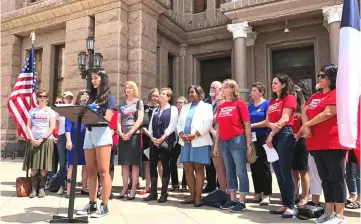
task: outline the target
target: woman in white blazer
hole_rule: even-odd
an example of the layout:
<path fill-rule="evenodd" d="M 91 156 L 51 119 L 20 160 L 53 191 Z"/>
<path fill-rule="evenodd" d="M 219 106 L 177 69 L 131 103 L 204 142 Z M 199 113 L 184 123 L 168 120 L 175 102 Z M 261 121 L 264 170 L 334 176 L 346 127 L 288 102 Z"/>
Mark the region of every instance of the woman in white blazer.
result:
<path fill-rule="evenodd" d="M 198 207 L 202 206 L 201 197 L 204 181 L 204 166 L 210 164 L 211 154 L 210 147 L 213 143 L 209 133 L 213 120 L 213 111 L 211 105 L 203 102 L 204 92 L 200 86 L 191 85 L 188 89 L 188 93 L 191 103 L 187 104 L 183 106 L 178 119 L 177 127 L 177 131 L 179 135 L 179 144 L 182 146 L 180 156 L 180 160 L 183 164 L 185 171 L 187 183 L 191 195 L 191 199 L 182 201 L 182 204 L 194 204 L 194 207 Z"/>

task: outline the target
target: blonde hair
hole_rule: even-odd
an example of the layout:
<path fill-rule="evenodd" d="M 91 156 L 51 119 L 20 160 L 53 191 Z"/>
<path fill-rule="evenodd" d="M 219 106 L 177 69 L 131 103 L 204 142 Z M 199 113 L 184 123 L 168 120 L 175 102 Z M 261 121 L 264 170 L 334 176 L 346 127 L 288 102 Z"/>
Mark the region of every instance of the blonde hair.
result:
<path fill-rule="evenodd" d="M 139 94 L 139 92 L 138 87 L 134 81 L 127 81 L 124 85 L 125 88 L 128 84 L 133 90 L 134 92 L 134 97 L 137 98 L 138 98 Z M 125 94 L 125 89 L 124 92 Z"/>
<path fill-rule="evenodd" d="M 148 94 L 148 101 L 151 101 L 152 97 L 152 95 L 154 92 L 158 92 L 159 93 L 160 92 L 158 88 L 154 88 L 150 90 Z"/>
<path fill-rule="evenodd" d="M 43 88 L 37 92 L 36 97 L 39 97 L 40 95 L 45 93 L 45 94 L 48 98 L 48 91 L 44 88 Z"/>
<path fill-rule="evenodd" d="M 166 91 L 166 93 L 168 97 L 172 97 L 173 95 L 173 93 L 171 89 L 167 87 L 163 88 L 162 89 L 161 87 L 160 92 L 165 91 Z"/>
<path fill-rule="evenodd" d="M 222 84 L 228 87 L 232 88 L 232 100 L 238 99 L 240 96 L 240 90 L 238 86 L 238 85 L 235 80 L 231 79 L 227 79 L 225 80 L 224 80 Z"/>
<path fill-rule="evenodd" d="M 188 102 L 187 98 L 183 96 L 179 96 L 178 99 L 179 100 L 183 100 L 186 105 Z"/>

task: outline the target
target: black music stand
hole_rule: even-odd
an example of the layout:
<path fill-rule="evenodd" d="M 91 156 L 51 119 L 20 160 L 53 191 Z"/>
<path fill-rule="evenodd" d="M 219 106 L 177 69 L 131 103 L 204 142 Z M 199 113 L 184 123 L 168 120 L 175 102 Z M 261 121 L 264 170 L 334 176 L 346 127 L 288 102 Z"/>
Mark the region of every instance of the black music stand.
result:
<path fill-rule="evenodd" d="M 54 215 L 52 220 L 50 220 L 50 223 L 88 223 L 88 216 L 74 217 L 73 218 L 75 197 L 76 179 L 77 175 L 78 155 L 80 147 L 79 142 L 80 133 L 81 129 L 81 124 L 90 125 L 94 125 L 98 126 L 102 125 L 107 126 L 109 123 L 104 117 L 100 116 L 94 111 L 89 109 L 85 106 L 56 105 L 52 109 L 56 111 L 61 116 L 63 116 L 77 124 L 77 128 L 76 141 L 74 155 L 74 161 L 71 182 L 70 196 L 68 210 L 68 215 L 67 217 L 56 215 Z"/>

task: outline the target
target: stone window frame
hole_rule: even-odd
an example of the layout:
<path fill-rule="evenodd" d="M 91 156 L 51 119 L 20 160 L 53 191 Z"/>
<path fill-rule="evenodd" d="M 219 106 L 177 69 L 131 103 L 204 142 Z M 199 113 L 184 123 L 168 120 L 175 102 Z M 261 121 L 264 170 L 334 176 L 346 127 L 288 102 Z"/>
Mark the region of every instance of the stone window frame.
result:
<path fill-rule="evenodd" d="M 65 60 L 64 55 L 65 57 L 65 47 L 66 49 L 65 43 L 60 43 L 62 44 L 53 45 L 54 53 L 54 62 L 53 60 L 54 66 L 53 70 L 54 72 L 54 79 L 52 80 L 53 98 L 55 100 L 57 96 L 62 95 L 63 89 L 64 73 L 65 65 L 64 67 Z M 60 59 L 61 58 L 61 65 L 59 68 L 59 61 Z M 61 69 L 61 73 L 59 76 L 59 69 Z M 60 57 L 60 53 L 61 52 L 62 52 L 62 56 Z"/>
<path fill-rule="evenodd" d="M 196 14 L 206 12 L 208 4 L 207 6 L 207 0 L 193 0 L 193 5 L 192 3 L 193 9 L 193 14 Z M 203 8 L 198 8 L 202 6 L 203 4 Z"/>
<path fill-rule="evenodd" d="M 319 61 L 317 60 L 318 56 L 318 45 L 317 36 L 306 36 L 304 37 L 296 38 L 288 40 L 281 40 L 277 41 L 265 42 L 264 47 L 266 66 L 265 70 L 266 72 L 265 83 L 269 84 L 272 83 L 273 68 L 272 65 L 272 51 L 275 50 L 288 49 L 307 46 L 313 46 L 314 48 L 315 67 L 315 71 L 318 71 L 319 65 Z M 266 93 L 267 98 L 272 96 L 271 88 L 267 88 Z M 314 78 L 317 78 L 316 72 Z M 257 78 L 256 75 L 255 78 Z"/>
<path fill-rule="evenodd" d="M 223 4 L 231 2 L 233 0 L 215 0 L 215 5 L 216 9 L 220 9 L 220 5 Z"/>

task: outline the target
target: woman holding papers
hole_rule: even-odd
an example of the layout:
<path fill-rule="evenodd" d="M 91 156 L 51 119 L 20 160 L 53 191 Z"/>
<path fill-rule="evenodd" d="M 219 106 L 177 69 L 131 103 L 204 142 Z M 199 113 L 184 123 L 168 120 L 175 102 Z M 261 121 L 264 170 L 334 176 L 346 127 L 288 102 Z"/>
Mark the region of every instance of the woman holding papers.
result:
<path fill-rule="evenodd" d="M 216 120 L 218 124 L 213 154 L 217 156 L 221 153 L 224 160 L 226 171 L 228 186 L 228 190 L 230 194 L 230 199 L 224 204 L 219 207 L 224 210 L 229 209 L 232 213 L 241 212 L 246 209 L 245 200 L 246 196 L 249 192 L 249 182 L 246 165 L 247 157 L 251 156 L 253 151 L 252 146 L 251 128 L 249 112 L 246 104 L 243 100 L 239 99 L 240 92 L 237 83 L 233 80 L 228 79 L 223 82 L 222 93 L 225 98 L 225 102 L 219 105 L 216 116 Z M 240 196 L 238 201 L 236 193 L 238 189 Z M 219 153 L 219 141 L 221 140 L 220 148 L 221 148 Z"/>
<path fill-rule="evenodd" d="M 171 151 L 173 147 L 176 140 L 175 130 L 177 125 L 178 113 L 176 106 L 171 106 L 169 102 L 173 94 L 171 88 L 163 88 L 160 90 L 159 101 L 160 105 L 154 111 L 151 118 L 149 125 L 149 130 L 150 138 L 152 142 L 150 145 L 150 165 L 151 185 L 151 189 L 150 193 L 148 197 L 144 198 L 144 201 L 158 200 L 157 189 L 158 176 L 157 169 L 157 164 L 160 159 L 162 164 L 163 169 L 162 182 L 161 195 L 157 203 L 163 203 L 167 201 L 167 190 L 170 178 L 170 163 Z"/>
<path fill-rule="evenodd" d="M 111 178 L 109 173 L 111 150 L 113 142 L 112 139 L 112 132 L 108 125 L 103 126 L 92 126 L 88 125 L 86 130 L 84 144 L 85 159 L 87 164 L 89 187 L 89 196 L 90 202 L 80 211 L 76 214 L 83 215 L 91 214 L 91 217 L 97 218 L 105 216 L 109 213 L 108 206 L 108 202 L 110 197 L 111 187 Z M 89 95 L 88 107 L 94 109 L 97 114 L 103 117 L 108 121 L 110 121 L 113 115 L 113 111 L 116 107 L 116 102 L 115 97 L 111 95 L 111 93 L 107 73 L 102 69 L 98 68 L 93 70 L 91 77 L 92 86 L 91 87 L 91 91 Z M 102 190 L 102 202 L 97 209 L 97 203 L 98 171 L 100 175 Z"/>
<path fill-rule="evenodd" d="M 330 64 L 322 67 L 318 75 L 320 91 L 314 94 L 307 102 L 305 107 L 306 117 L 302 129 L 306 140 L 307 148 L 314 158 L 321 181 L 327 208 L 326 212 L 316 220 L 316 223 L 322 223 L 331 220 L 330 223 L 345 223 L 343 214 L 346 200 L 345 165 L 346 150 L 341 145 L 339 139 L 336 109 L 336 87 L 337 65 Z"/>
<path fill-rule="evenodd" d="M 253 139 L 252 139 L 256 148 L 257 159 L 256 162 L 250 165 L 252 173 L 252 177 L 255 190 L 255 195 L 252 201 L 256 203 L 260 203 L 261 206 L 265 206 L 269 205 L 270 201 L 270 195 L 272 195 L 272 176 L 270 168 L 270 164 L 267 159 L 267 155 L 263 146 L 265 143 L 266 138 L 268 133 L 267 126 L 264 121 L 265 120 L 269 104 L 269 100 L 264 99 L 263 97 L 266 91 L 266 88 L 264 84 L 260 82 L 256 82 L 252 85 L 251 92 L 251 96 L 254 102 L 247 107 L 249 111 L 252 130 Z M 261 197 L 263 192 L 263 198 Z"/>
<path fill-rule="evenodd" d="M 295 146 L 295 140 L 292 128 L 294 121 L 295 112 L 297 105 L 296 98 L 294 95 L 294 85 L 291 79 L 287 75 L 279 74 L 273 78 L 272 85 L 272 91 L 273 93 L 267 113 L 266 123 L 271 131 L 270 132 L 267 138 L 266 143 L 269 148 L 273 148 L 277 151 L 279 159 L 272 163 L 273 168 L 276 175 L 281 194 L 281 198 L 283 206 L 275 210 L 270 211 L 271 214 L 282 214 L 282 218 L 293 218 L 296 214 L 295 207 L 295 183 L 291 172 L 293 155 Z"/>

